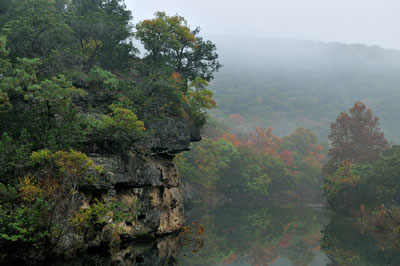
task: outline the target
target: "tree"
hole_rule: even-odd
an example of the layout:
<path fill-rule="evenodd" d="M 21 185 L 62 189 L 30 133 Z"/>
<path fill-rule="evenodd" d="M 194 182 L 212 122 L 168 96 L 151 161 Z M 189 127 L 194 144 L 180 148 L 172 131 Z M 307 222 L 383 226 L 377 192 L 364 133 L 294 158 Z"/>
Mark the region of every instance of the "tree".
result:
<path fill-rule="evenodd" d="M 73 31 L 73 38 L 79 47 L 80 57 L 83 69 L 87 70 L 97 65 L 108 70 L 125 70 L 130 64 L 136 51 L 131 41 L 133 24 L 131 24 L 132 16 L 131 11 L 127 10 L 123 0 L 72 0 L 67 6 L 66 19 L 67 23 Z"/>
<path fill-rule="evenodd" d="M 362 189 L 360 185 L 360 175 L 355 174 L 353 170 L 353 165 L 348 161 L 344 161 L 338 168 L 336 172 L 330 176 L 324 179 L 324 183 L 322 187 L 326 196 L 328 205 L 335 211 L 341 213 L 348 213 L 348 212 L 358 208 L 364 203 Z"/>
<path fill-rule="evenodd" d="M 11 0 L 8 5 L 7 12 L 4 16 L 4 25 L 1 25 L 1 34 L 6 36 L 7 40 L 7 46 L 10 51 L 10 58 L 14 61 L 18 58 L 39 58 L 41 63 L 38 67 L 38 73 L 45 76 L 50 75 L 59 74 L 64 67 L 70 63 L 71 54 L 69 49 L 72 43 L 72 32 L 68 25 L 63 22 L 61 14 L 56 10 L 55 1 L 41 0 Z"/>
<path fill-rule="evenodd" d="M 276 136 L 272 134 L 272 128 L 270 127 L 266 128 L 262 127 L 257 127 L 255 131 L 250 133 L 248 142 L 248 146 L 253 149 L 254 152 L 276 154 L 279 149 L 279 146 L 281 142 L 281 139 Z"/>
<path fill-rule="evenodd" d="M 314 132 L 308 129 L 304 128 L 297 128 L 294 133 L 290 135 L 283 138 L 282 141 L 281 149 L 286 149 L 291 151 L 295 151 L 303 155 L 311 151 L 312 147 L 317 144 L 317 137 Z"/>
<path fill-rule="evenodd" d="M 398 205 L 400 198 L 400 145 L 395 145 L 391 148 L 384 152 L 384 153 L 375 165 L 373 165 L 372 169 L 367 177 L 366 181 L 376 193 L 373 195 L 375 199 L 379 199 L 381 203 L 384 201 L 385 205 L 389 205 L 395 200 Z"/>
<path fill-rule="evenodd" d="M 203 40 L 203 38 L 199 37 L 200 27 L 192 30 L 187 26 L 186 20 L 182 17 L 177 15 L 173 16 L 168 16 L 163 12 L 157 12 L 154 19 L 142 21 L 136 25 L 136 38 L 143 43 L 144 47 L 147 51 L 146 60 L 150 61 L 152 66 L 156 65 L 163 66 L 167 65 L 173 72 L 179 73 L 182 77 L 183 86 L 187 87 L 187 82 L 192 81 L 199 77 L 209 82 L 213 77 L 213 73 L 219 70 L 221 66 L 217 60 L 219 55 L 215 52 L 216 47 L 212 42 Z"/>
<path fill-rule="evenodd" d="M 349 113 L 343 112 L 338 116 L 335 122 L 331 124 L 331 132 L 329 136 L 332 147 L 328 153 L 330 159 L 324 167 L 324 172 L 327 174 L 332 174 L 340 165 L 342 161 L 349 161 L 355 164 L 372 163 L 378 160 L 381 155 L 390 145 L 386 139 L 383 132 L 379 129 L 379 118 L 373 115 L 372 110 L 367 108 L 364 103 L 357 101 L 349 111 Z"/>

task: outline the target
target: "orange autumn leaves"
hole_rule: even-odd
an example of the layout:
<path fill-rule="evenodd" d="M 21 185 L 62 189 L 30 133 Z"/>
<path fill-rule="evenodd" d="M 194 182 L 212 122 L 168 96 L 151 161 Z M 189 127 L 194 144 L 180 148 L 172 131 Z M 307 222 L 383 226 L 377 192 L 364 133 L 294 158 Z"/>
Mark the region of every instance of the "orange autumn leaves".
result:
<path fill-rule="evenodd" d="M 239 140 L 236 135 L 230 133 L 226 133 L 222 135 L 221 139 L 222 138 L 232 143 L 236 147 L 246 146 L 250 148 L 257 153 L 268 153 L 276 155 L 278 151 L 281 142 L 280 138 L 272 134 L 272 127 L 264 128 L 259 126 L 255 131 L 250 133 L 248 138 Z"/>
<path fill-rule="evenodd" d="M 220 138 L 230 142 L 235 148 L 244 147 L 250 148 L 255 154 L 267 154 L 282 161 L 286 168 L 286 173 L 296 177 L 302 174 L 300 173 L 303 169 L 297 169 L 297 164 L 303 165 L 305 164 L 314 169 L 321 169 L 325 157 L 322 146 L 316 143 L 315 135 L 309 130 L 301 128 L 297 129 L 294 133 L 288 136 L 281 138 L 273 134 L 273 130 L 272 127 L 265 128 L 263 127 L 258 127 L 255 131 L 250 133 L 247 138 L 240 138 L 234 134 L 230 133 L 223 134 Z M 235 116 L 235 119 L 241 120 L 240 119 Z"/>
<path fill-rule="evenodd" d="M 236 148 L 245 146 L 251 148 L 255 153 L 262 154 L 270 154 L 274 156 L 279 157 L 283 161 L 286 166 L 291 166 L 294 162 L 292 156 L 292 152 L 288 150 L 284 150 L 280 151 L 280 147 L 282 142 L 282 139 L 272 134 L 272 127 L 264 128 L 259 126 L 255 131 L 250 133 L 248 139 L 239 139 L 236 135 L 229 133 L 223 134 L 221 138 L 226 140 L 233 144 Z"/>
<path fill-rule="evenodd" d="M 310 190 L 320 191 L 320 174 L 323 156 L 322 147 L 316 143 L 316 135 L 309 130 L 305 129 L 298 129 L 291 135 L 281 138 L 273 134 L 273 129 L 260 127 L 246 136 L 234 134 L 225 129 L 224 133 L 214 134 L 213 138 L 205 138 L 199 143 L 192 145 L 191 151 L 177 158 L 176 162 L 183 177 L 195 184 L 199 192 L 198 197 L 204 198 L 207 202 L 217 198 L 217 194 L 222 194 L 231 197 L 246 195 L 250 197 L 260 197 L 289 195 L 310 195 Z"/>

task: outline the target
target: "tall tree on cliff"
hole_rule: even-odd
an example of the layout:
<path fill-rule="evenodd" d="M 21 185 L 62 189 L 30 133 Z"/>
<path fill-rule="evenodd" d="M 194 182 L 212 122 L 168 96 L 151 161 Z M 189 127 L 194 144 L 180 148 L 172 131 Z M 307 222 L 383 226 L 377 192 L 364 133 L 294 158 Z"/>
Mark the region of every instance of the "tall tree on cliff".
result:
<path fill-rule="evenodd" d="M 390 145 L 386 139 L 383 132 L 379 129 L 379 118 L 373 115 L 372 110 L 366 107 L 364 103 L 357 101 L 349 111 L 349 113 L 343 112 L 337 117 L 336 121 L 331 124 L 331 132 L 329 136 L 332 146 L 328 154 L 330 159 L 324 167 L 324 171 L 327 175 L 333 173 L 340 165 L 342 161 L 349 161 L 356 164 L 367 163 L 373 163 L 378 160 L 381 155 Z"/>
<path fill-rule="evenodd" d="M 187 88 L 188 82 L 192 81 L 199 78 L 208 82 L 214 78 L 213 74 L 221 68 L 216 51 L 216 46 L 210 41 L 206 41 L 199 36 L 200 28 L 198 27 L 193 30 L 187 26 L 187 21 L 180 15 L 168 16 L 163 12 L 157 12 L 154 19 L 142 21 L 136 25 L 136 38 L 141 41 L 147 51 L 147 53 L 144 59 L 149 62 L 152 67 L 159 65 L 169 67 L 169 69 L 179 74 L 182 79 L 182 86 Z"/>

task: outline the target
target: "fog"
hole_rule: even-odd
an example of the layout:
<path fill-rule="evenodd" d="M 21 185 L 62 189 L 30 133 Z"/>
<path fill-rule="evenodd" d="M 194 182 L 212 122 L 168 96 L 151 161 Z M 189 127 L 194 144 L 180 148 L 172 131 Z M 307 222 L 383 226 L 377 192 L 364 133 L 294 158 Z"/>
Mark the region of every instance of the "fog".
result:
<path fill-rule="evenodd" d="M 170 15 L 178 14 L 184 16 L 192 27 L 200 26 L 206 34 L 245 36 L 253 36 L 267 38 L 309 40 L 329 42 L 336 41 L 344 43 L 359 43 L 371 45 L 378 45 L 385 48 L 400 49 L 400 38 L 398 33 L 400 2 L 396 0 L 303 0 L 269 0 L 265 1 L 257 0 L 240 1 L 236 0 L 212 0 L 195 1 L 173 0 L 164 1 L 160 0 L 126 0 L 127 7 L 133 11 L 135 23 L 144 19 L 151 18 L 156 11 L 164 11 Z"/>

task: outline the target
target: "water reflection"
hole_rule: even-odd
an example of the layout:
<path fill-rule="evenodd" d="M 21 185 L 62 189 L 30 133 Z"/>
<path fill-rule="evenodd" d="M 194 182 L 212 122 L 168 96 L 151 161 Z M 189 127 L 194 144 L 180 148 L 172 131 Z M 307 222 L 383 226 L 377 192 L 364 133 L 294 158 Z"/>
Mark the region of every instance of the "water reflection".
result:
<path fill-rule="evenodd" d="M 288 204 L 276 204 L 269 202 L 265 204 L 229 204 L 211 211 L 200 208 L 191 214 L 192 219 L 197 219 L 204 223 L 205 231 L 204 237 L 205 239 L 204 248 L 197 253 L 193 254 L 184 249 L 182 254 L 177 260 L 179 265 L 307 265 L 311 265 L 316 259 L 321 260 L 320 252 L 321 226 L 327 222 L 322 212 L 311 208 Z"/>
<path fill-rule="evenodd" d="M 332 218 L 329 224 L 325 226 L 322 232 L 323 236 L 321 243 L 324 252 L 331 261 L 328 265 L 363 265 L 367 266 L 392 265 L 400 265 L 399 242 L 396 236 L 386 231 L 378 231 L 373 228 L 369 228 L 360 221 L 356 222 L 336 216 Z"/>
<path fill-rule="evenodd" d="M 188 212 L 187 226 L 182 234 L 168 236 L 153 242 L 131 245 L 124 245 L 113 251 L 111 257 L 106 250 L 65 262 L 51 265 L 94 265 L 98 266 L 117 265 L 229 265 L 235 266 L 244 265 L 296 266 L 351 265 L 375 266 L 384 265 L 400 265 L 400 244 L 396 236 L 387 232 L 378 231 L 357 220 L 346 219 L 334 216 L 325 210 L 294 204 L 278 202 L 259 202 L 251 204 L 232 203 L 213 209 L 200 206 Z"/>
<path fill-rule="evenodd" d="M 49 265 L 64 266 L 107 266 L 118 265 L 122 266 L 135 265 L 147 266 L 162 265 L 177 265 L 176 259 L 181 249 L 183 236 L 177 235 L 171 235 L 153 241 L 149 241 L 142 243 L 130 244 L 125 244 L 110 250 L 106 248 L 103 250 L 92 250 L 89 254 L 65 261 L 60 261 L 56 262 L 52 261 Z"/>
<path fill-rule="evenodd" d="M 346 219 L 331 215 L 328 211 L 294 204 L 271 202 L 260 204 L 229 204 L 213 210 L 202 208 L 195 210 L 191 213 L 192 219 L 197 219 L 203 222 L 205 228 L 204 241 L 204 247 L 196 253 L 192 253 L 187 249 L 183 248 L 177 259 L 177 265 L 266 265 L 279 266 L 362 265 L 368 266 L 391 265 L 400 265 L 399 242 L 395 236 L 386 232 L 380 232 L 373 228 L 369 228 L 356 219 Z"/>

